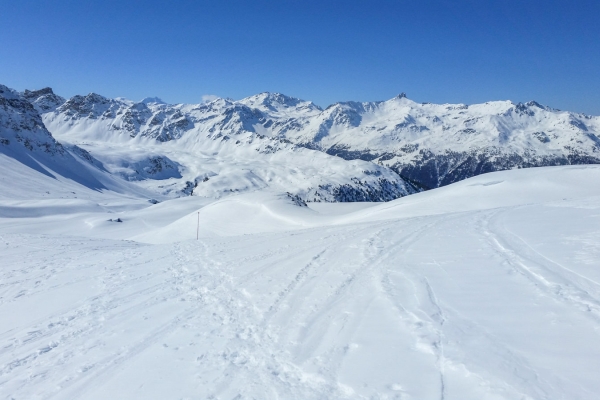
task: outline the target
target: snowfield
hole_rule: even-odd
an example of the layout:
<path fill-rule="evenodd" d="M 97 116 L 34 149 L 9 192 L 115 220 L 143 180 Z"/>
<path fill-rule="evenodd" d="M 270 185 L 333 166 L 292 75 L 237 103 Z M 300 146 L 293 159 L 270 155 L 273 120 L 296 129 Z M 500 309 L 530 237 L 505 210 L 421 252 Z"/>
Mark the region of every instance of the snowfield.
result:
<path fill-rule="evenodd" d="M 598 399 L 600 381 L 600 166 L 587 165 L 534 168 L 490 173 L 386 203 L 311 203 L 306 207 L 280 192 L 267 189 L 216 199 L 194 196 L 149 202 L 143 188 L 128 192 L 124 181 L 103 181 L 104 189 L 92 189 L 59 175 L 53 177 L 18 165 L 14 159 L 0 153 L 0 399 L 273 399 Z"/>

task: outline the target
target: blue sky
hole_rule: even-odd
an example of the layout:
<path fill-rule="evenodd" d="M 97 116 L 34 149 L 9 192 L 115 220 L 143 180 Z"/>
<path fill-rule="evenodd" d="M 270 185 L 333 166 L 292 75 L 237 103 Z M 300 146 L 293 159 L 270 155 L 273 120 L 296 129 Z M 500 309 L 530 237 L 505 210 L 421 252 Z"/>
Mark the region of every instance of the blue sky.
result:
<path fill-rule="evenodd" d="M 573 0 L 569 1 L 487 0 L 459 1 L 400 0 L 392 1 L 285 1 L 128 1 L 18 1 L 0 0 L 0 83 L 19 90 L 50 86 L 63 96 L 96 92 L 109 97 L 121 96 L 136 100 L 148 96 L 158 96 L 169 102 L 200 102 L 203 95 L 211 94 L 237 99 L 265 91 L 279 92 L 313 101 L 322 106 L 345 100 L 367 101 L 388 99 L 403 91 L 414 101 L 439 103 L 460 102 L 469 104 L 491 100 L 536 101 L 558 108 L 600 115 L 600 1 Z"/>

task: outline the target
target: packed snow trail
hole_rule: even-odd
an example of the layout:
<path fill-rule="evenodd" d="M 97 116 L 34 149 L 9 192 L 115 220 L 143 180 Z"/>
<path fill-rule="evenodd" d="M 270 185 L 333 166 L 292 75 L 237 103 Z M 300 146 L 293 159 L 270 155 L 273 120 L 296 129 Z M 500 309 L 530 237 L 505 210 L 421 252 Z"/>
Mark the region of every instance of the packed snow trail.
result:
<path fill-rule="evenodd" d="M 148 245 L 127 241 L 9 233 L 1 236 L 3 266 L 0 277 L 0 397 L 17 399 L 70 398 L 313 398 L 490 399 L 594 399 L 600 388 L 596 372 L 600 370 L 599 269 L 595 257 L 599 254 L 598 201 L 586 204 L 528 205 L 322 227 L 285 232 L 208 238 L 161 245 Z"/>

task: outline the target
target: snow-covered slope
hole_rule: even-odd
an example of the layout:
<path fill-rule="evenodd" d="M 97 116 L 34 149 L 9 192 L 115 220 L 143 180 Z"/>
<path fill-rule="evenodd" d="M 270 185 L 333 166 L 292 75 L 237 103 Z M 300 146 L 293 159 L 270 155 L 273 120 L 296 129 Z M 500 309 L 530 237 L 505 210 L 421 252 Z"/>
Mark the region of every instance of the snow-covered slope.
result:
<path fill-rule="evenodd" d="M 149 399 L 175 398 L 432 399 L 596 399 L 600 388 L 597 373 L 600 368 L 600 254 L 599 237 L 600 185 L 600 166 L 565 166 L 495 172 L 390 202 L 355 205 L 320 203 L 298 208 L 290 198 L 252 192 L 209 203 L 201 196 L 182 197 L 142 208 L 136 199 L 101 209 L 70 212 L 19 203 L 21 215 L 0 215 L 0 397 L 70 399 L 142 398 Z M 198 210 L 200 214 L 200 240 L 195 240 Z"/>
<path fill-rule="evenodd" d="M 120 99 L 109 99 L 96 94 L 72 97 L 54 110 L 43 114 L 45 126 L 62 142 L 75 144 L 89 151 L 104 164 L 107 170 L 147 189 L 168 196 L 196 195 L 212 198 L 220 198 L 235 193 L 250 192 L 267 188 L 278 193 L 289 193 L 309 202 L 389 201 L 415 192 L 414 188 L 389 168 L 360 160 L 348 161 L 294 144 L 280 138 L 265 136 L 256 128 L 264 118 L 261 109 L 283 118 L 287 115 L 313 115 L 321 110 L 313 104 L 279 95 L 263 94 L 237 102 L 221 99 L 198 105 L 166 105 L 158 99 L 146 99 L 138 103 Z"/>
<path fill-rule="evenodd" d="M 45 127 L 38 110 L 51 105 L 57 97 L 48 89 L 39 90 L 37 95 L 30 99 L 4 86 L 0 86 L 0 172 L 0 201 L 4 200 L 22 205 L 32 202 L 43 208 L 55 201 L 61 203 L 60 208 L 67 210 L 71 207 L 57 199 L 82 199 L 93 200 L 89 205 L 92 209 L 96 207 L 98 201 L 102 202 L 109 198 L 130 200 L 137 199 L 144 203 L 160 195 L 131 184 L 107 171 L 102 163 L 85 150 L 75 145 L 59 143 Z M 19 214 L 17 208 L 7 213 L 5 208 L 0 214 L 5 215 L 13 213 Z M 73 205 L 73 210 L 80 208 Z"/>
<path fill-rule="evenodd" d="M 231 140 L 238 145 L 250 137 L 264 142 L 269 148 L 278 148 L 289 143 L 335 155 L 348 160 L 361 159 L 389 167 L 421 188 L 433 188 L 491 171 L 537 166 L 600 163 L 600 118 L 552 109 L 533 102 L 515 104 L 509 101 L 497 101 L 473 105 L 416 103 L 402 94 L 388 101 L 361 103 L 355 102 L 335 103 L 324 110 L 310 102 L 274 93 L 262 93 L 238 101 L 219 99 L 196 105 L 168 105 L 156 98 L 138 102 L 110 99 L 95 94 L 74 97 L 44 115 L 44 121 L 53 133 L 74 141 L 97 137 L 99 131 L 103 132 L 103 140 L 122 140 L 132 137 L 150 138 L 160 142 L 181 141 L 188 147 L 202 148 L 208 146 L 205 139 L 219 142 Z"/>
<path fill-rule="evenodd" d="M 84 150 L 75 146 L 67 147 L 56 141 L 44 125 L 38 112 L 30 102 L 18 93 L 0 84 L 0 155 L 4 158 L 9 157 L 18 161 L 26 166 L 55 179 L 54 172 L 93 189 L 101 189 L 105 186 L 100 182 L 92 171 L 96 169 L 102 169 L 102 165 Z M 7 169 L 6 174 L 11 172 L 15 169 Z"/>
<path fill-rule="evenodd" d="M 499 101 L 473 105 L 448 105 L 420 104 L 401 96 L 388 101 L 372 103 L 343 103 L 334 105 L 323 112 L 322 116 L 302 130 L 285 132 L 288 138 L 348 159 L 359 158 L 389 165 L 401 175 L 426 188 L 442 186 L 472 176 L 491 171 L 537 166 L 600 163 L 600 118 L 550 109 L 534 102 L 515 104 L 509 101 Z"/>

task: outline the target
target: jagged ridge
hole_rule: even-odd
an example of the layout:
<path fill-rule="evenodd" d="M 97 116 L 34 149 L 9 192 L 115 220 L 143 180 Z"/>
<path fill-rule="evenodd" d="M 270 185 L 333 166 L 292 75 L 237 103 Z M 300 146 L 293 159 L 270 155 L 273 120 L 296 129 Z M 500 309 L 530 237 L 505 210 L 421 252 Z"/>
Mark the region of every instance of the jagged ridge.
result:
<path fill-rule="evenodd" d="M 358 102 L 337 103 L 323 109 L 310 102 L 276 93 L 262 93 L 238 101 L 219 99 L 195 105 L 170 105 L 155 101 L 132 102 L 105 98 L 95 94 L 73 97 L 57 108 L 44 114 L 44 121 L 59 128 L 69 121 L 104 121 L 106 128 L 121 135 L 150 138 L 162 142 L 181 141 L 190 146 L 203 143 L 206 138 L 218 142 L 231 140 L 239 146 L 262 141 L 261 151 L 272 152 L 292 145 L 320 151 L 348 160 L 363 160 L 389 167 L 416 187 L 427 189 L 442 186 L 482 173 L 513 168 L 586 163 L 600 163 L 600 118 L 577 113 L 556 110 L 533 101 L 524 104 L 507 101 L 497 101 L 474 105 L 417 103 L 407 98 L 405 93 L 387 101 L 362 103 Z"/>

